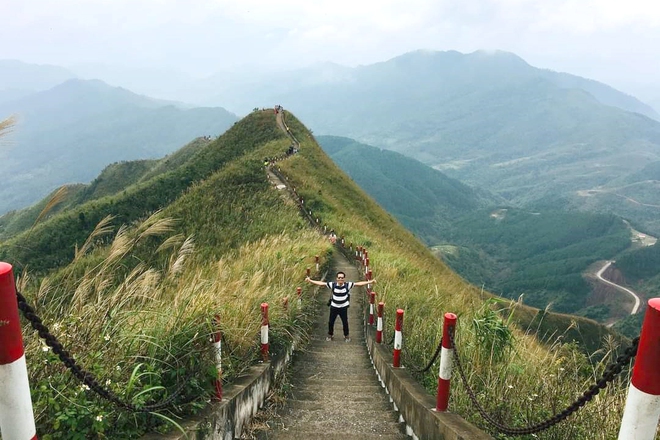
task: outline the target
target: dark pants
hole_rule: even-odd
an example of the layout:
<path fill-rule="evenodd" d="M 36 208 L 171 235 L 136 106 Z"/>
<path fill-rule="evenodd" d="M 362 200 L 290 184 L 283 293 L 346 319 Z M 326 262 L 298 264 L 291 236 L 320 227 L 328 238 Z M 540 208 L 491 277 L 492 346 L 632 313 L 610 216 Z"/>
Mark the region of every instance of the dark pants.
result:
<path fill-rule="evenodd" d="M 331 306 L 330 311 L 329 322 L 328 333 L 331 337 L 334 332 L 334 325 L 336 319 L 338 315 L 341 319 L 343 327 L 343 332 L 345 337 L 349 336 L 348 313 L 348 307 L 337 308 Z"/>

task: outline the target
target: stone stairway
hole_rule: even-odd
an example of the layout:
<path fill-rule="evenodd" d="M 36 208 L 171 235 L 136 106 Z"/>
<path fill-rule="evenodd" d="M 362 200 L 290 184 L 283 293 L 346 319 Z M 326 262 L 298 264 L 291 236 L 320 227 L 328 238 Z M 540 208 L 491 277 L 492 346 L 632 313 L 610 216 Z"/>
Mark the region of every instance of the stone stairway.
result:
<path fill-rule="evenodd" d="M 351 305 L 349 312 L 350 342 L 345 342 L 340 318 L 335 322 L 334 341 L 325 341 L 329 311 L 323 300 L 308 346 L 295 354 L 288 372 L 290 386 L 285 405 L 269 423 L 273 429 L 259 433 L 259 439 L 296 440 L 300 439 L 339 440 L 361 439 L 400 440 L 409 438 L 404 433 L 405 425 L 398 422 L 398 415 L 394 410 L 385 391 L 381 386 L 373 369 L 364 341 L 363 317 L 361 306 L 366 295 L 363 287 L 354 287 L 351 292 Z M 357 270 L 343 255 L 336 253 L 333 270 L 326 280 L 334 279 L 335 271 L 345 271 L 347 280 L 358 281 L 362 279 Z M 331 295 L 327 288 L 322 288 L 318 295 L 325 300 Z"/>

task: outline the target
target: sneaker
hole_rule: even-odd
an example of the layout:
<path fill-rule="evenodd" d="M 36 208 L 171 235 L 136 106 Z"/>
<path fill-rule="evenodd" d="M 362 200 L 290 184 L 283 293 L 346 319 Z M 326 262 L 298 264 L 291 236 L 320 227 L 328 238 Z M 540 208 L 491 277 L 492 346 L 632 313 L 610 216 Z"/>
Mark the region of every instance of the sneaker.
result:
<path fill-rule="evenodd" d="M 345 342 L 350 342 L 351 340 L 351 338 L 349 337 L 345 337 Z"/>
<path fill-rule="evenodd" d="M 331 341 L 333 340 L 333 336 L 331 335 L 330 335 L 326 337 L 326 341 Z"/>

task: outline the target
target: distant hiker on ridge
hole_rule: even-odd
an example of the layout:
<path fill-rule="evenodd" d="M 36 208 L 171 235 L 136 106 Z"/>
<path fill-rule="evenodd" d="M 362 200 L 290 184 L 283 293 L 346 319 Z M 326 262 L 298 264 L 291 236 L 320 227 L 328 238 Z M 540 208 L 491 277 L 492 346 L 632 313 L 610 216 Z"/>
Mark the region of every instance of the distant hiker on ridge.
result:
<path fill-rule="evenodd" d="M 369 284 L 375 284 L 376 279 L 356 282 L 345 281 L 345 273 L 340 271 L 336 274 L 337 282 L 327 282 L 314 280 L 309 277 L 305 277 L 305 281 L 320 286 L 326 286 L 332 291 L 332 298 L 329 302 L 330 312 L 328 327 L 328 335 L 325 341 L 333 341 L 334 326 L 337 316 L 341 318 L 345 342 L 350 342 L 348 318 L 348 311 L 350 295 L 350 290 L 355 286 L 363 286 Z"/>

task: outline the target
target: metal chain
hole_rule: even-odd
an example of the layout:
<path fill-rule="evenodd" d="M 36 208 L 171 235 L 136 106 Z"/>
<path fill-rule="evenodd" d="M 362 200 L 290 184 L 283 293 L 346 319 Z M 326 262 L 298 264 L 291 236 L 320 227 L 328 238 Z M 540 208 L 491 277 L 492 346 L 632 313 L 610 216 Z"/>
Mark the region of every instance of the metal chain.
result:
<path fill-rule="evenodd" d="M 171 394 L 161 402 L 142 406 L 137 406 L 131 403 L 121 400 L 115 393 L 108 389 L 101 386 L 91 373 L 80 367 L 73 358 L 57 339 L 49 330 L 26 300 L 18 290 L 15 295 L 17 295 L 18 307 L 34 329 L 59 358 L 66 367 L 70 370 L 73 375 L 100 396 L 113 403 L 118 407 L 135 412 L 140 412 L 144 413 L 157 411 L 174 405 L 173 402 L 183 391 L 192 377 L 190 376 Z M 193 396 L 195 397 L 177 404 L 189 403 L 193 400 L 200 396 Z"/>
<path fill-rule="evenodd" d="M 429 370 L 433 364 L 436 360 L 441 351 L 442 345 L 442 337 L 441 339 L 436 349 L 436 350 L 431 359 L 426 367 L 422 369 L 408 368 L 408 370 L 414 373 L 423 373 Z"/>
<path fill-rule="evenodd" d="M 631 346 L 626 349 L 623 355 L 617 357 L 616 362 L 612 364 L 608 365 L 600 379 L 586 391 L 574 402 L 565 409 L 542 422 L 527 427 L 519 428 L 511 427 L 503 425 L 498 422 L 490 415 L 485 410 L 478 401 L 475 393 L 469 385 L 459 357 L 456 349 L 453 330 L 450 330 L 451 343 L 454 350 L 454 358 L 462 381 L 465 387 L 470 399 L 482 417 L 489 423 L 499 432 L 509 435 L 516 436 L 532 434 L 545 430 L 562 421 L 581 408 L 603 389 L 621 372 L 623 368 L 632 358 L 636 356 L 639 340 L 639 336 L 633 339 Z"/>

